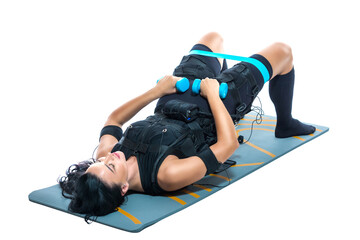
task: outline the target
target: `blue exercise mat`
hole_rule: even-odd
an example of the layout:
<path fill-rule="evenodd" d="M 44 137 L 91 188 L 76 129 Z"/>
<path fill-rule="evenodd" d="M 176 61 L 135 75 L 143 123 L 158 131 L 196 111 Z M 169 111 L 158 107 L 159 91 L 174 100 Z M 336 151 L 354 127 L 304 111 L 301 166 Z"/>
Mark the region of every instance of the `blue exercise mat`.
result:
<path fill-rule="evenodd" d="M 281 156 L 323 134 L 329 130 L 329 128 L 312 124 L 316 129 L 316 133 L 303 136 L 298 136 L 282 139 L 278 139 L 274 137 L 274 131 L 276 123 L 276 118 L 269 116 L 264 116 L 261 124 L 254 123 L 253 132 L 250 141 L 240 146 L 230 158 L 236 161 L 236 165 L 218 174 L 210 174 L 198 182 L 181 190 L 158 196 L 153 196 L 135 193 L 128 196 L 128 201 L 119 208 L 115 212 L 103 217 L 98 217 L 95 221 L 103 224 L 123 230 L 131 232 L 138 232 L 168 216 L 173 214 L 201 200 L 222 189 L 221 187 L 217 187 L 206 185 L 209 184 L 220 186 L 226 186 L 236 181 L 271 162 Z M 68 213 L 72 213 L 67 210 L 70 200 L 64 198 L 61 194 L 61 190 L 58 184 L 50 187 L 32 192 L 29 196 L 30 201 L 63 211 Z M 236 127 L 238 134 L 243 136 L 246 141 L 251 131 L 251 125 L 256 116 L 251 112 L 242 119 Z M 73 214 L 82 217 L 83 215 Z"/>

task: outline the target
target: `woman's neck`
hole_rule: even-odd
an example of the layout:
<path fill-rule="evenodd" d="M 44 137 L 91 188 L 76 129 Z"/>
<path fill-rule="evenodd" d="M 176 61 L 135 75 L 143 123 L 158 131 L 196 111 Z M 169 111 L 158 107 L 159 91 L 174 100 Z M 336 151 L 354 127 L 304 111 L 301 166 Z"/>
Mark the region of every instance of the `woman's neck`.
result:
<path fill-rule="evenodd" d="M 129 184 L 129 189 L 134 191 L 143 192 L 144 192 L 143 188 L 142 187 L 141 182 L 138 165 L 137 159 L 135 156 L 131 156 L 126 162 L 128 169 L 128 178 L 127 180 Z"/>

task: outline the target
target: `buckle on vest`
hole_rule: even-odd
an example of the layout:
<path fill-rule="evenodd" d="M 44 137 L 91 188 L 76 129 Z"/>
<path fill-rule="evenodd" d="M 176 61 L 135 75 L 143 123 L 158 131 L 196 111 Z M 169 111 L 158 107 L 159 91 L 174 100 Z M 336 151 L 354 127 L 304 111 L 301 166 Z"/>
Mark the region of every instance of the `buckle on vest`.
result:
<path fill-rule="evenodd" d="M 252 89 L 252 93 L 254 97 L 258 94 L 260 90 L 258 86 L 256 86 Z"/>
<path fill-rule="evenodd" d="M 236 109 L 237 112 L 240 113 L 246 109 L 247 105 L 244 103 L 243 103 L 239 105 Z"/>

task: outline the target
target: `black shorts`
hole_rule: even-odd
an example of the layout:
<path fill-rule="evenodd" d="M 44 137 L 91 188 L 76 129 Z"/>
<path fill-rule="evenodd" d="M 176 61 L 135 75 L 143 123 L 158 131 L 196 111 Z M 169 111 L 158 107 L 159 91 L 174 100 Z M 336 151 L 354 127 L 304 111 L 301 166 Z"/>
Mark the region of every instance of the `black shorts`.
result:
<path fill-rule="evenodd" d="M 225 58 L 222 70 L 220 63 L 217 58 L 198 55 L 185 55 L 182 59 L 179 65 L 174 69 L 173 75 L 175 76 L 188 78 L 190 82 L 190 89 L 183 93 L 179 93 L 163 96 L 165 97 L 160 98 L 157 104 L 156 111 L 160 110 L 162 105 L 168 101 L 174 99 L 178 99 L 187 102 L 195 103 L 204 111 L 210 112 L 210 108 L 207 100 L 198 95 L 193 94 L 191 91 L 191 87 L 194 79 L 198 78 L 203 79 L 207 77 L 212 78 L 216 78 L 220 76 L 223 71 L 227 69 L 227 64 Z M 261 73 L 253 64 L 242 62 L 237 64 L 243 65 L 250 70 L 249 73 L 255 78 L 259 91 L 261 90 L 264 84 L 264 80 Z M 251 104 L 254 98 L 251 92 L 252 91 L 245 86 L 238 90 L 241 97 L 241 101 L 247 105 Z M 236 114 L 236 107 L 232 98 L 229 95 L 222 101 L 230 114 Z M 266 67 L 269 72 L 269 75 L 272 76 L 272 68 L 268 60 L 264 57 L 258 54 L 250 56 L 250 57 L 261 61 Z M 196 50 L 213 51 L 203 44 L 195 44 L 191 50 Z M 231 68 L 227 71 L 231 70 Z"/>

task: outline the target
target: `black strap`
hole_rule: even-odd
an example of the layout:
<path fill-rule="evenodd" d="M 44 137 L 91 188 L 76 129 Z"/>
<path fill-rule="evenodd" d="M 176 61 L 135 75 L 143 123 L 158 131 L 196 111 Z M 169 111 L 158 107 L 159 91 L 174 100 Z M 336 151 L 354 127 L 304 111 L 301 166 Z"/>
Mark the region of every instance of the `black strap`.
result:
<path fill-rule="evenodd" d="M 255 98 L 257 94 L 258 94 L 260 90 L 255 79 L 251 73 L 250 75 L 250 71 L 247 67 L 244 71 L 244 75 L 248 77 L 247 78 L 249 82 L 250 86 L 252 90 L 252 96 Z"/>
<path fill-rule="evenodd" d="M 210 146 L 204 145 L 203 149 L 202 150 L 198 156 L 204 163 L 206 167 L 207 170 L 206 175 L 207 175 L 214 172 L 215 170 L 219 168 L 220 164 L 216 158 L 216 157 L 209 147 Z"/>
<path fill-rule="evenodd" d="M 110 135 L 114 137 L 119 141 L 121 138 L 123 134 L 122 130 L 119 126 L 115 125 L 108 125 L 104 127 L 103 128 L 100 133 L 100 136 L 99 141 L 103 135 Z"/>
<path fill-rule="evenodd" d="M 195 138 L 195 149 L 197 149 L 201 144 L 205 142 L 203 131 L 203 130 L 200 126 L 198 122 L 196 120 L 188 123 L 187 124 L 193 134 Z"/>

